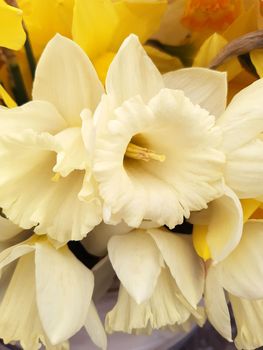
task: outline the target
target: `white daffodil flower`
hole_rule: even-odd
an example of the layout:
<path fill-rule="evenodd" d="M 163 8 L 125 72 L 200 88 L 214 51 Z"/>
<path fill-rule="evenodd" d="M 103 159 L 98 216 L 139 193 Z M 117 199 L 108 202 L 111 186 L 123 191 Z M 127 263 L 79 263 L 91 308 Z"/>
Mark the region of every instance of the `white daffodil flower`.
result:
<path fill-rule="evenodd" d="M 0 161 L 1 165 L 0 184 L 0 205 L 7 216 L 15 223 L 24 228 L 29 228 L 36 226 L 35 231 L 40 234 L 46 233 L 51 237 L 61 242 L 81 239 L 96 225 L 101 221 L 101 206 L 96 183 L 91 172 L 92 150 L 88 148 L 94 137 L 94 132 L 91 120 L 91 115 L 100 100 L 103 88 L 91 63 L 83 51 L 72 41 L 58 35 L 49 42 L 40 59 L 36 72 L 32 95 L 34 100 L 22 106 L 10 109 L 0 108 Z"/>
<path fill-rule="evenodd" d="M 102 349 L 106 349 L 106 336 L 94 305 L 91 299 L 94 285 L 94 278 L 92 272 L 76 259 L 67 246 L 57 249 L 53 247 L 46 237 L 34 236 L 24 242 L 8 248 L 0 253 L 0 270 L 17 259 L 19 259 L 11 280 L 0 303 L 0 335 L 6 343 L 18 340 L 24 349 L 37 350 L 41 342 L 48 349 L 54 349 L 63 350 L 68 348 L 67 340 L 78 331 L 81 327 L 85 326 L 92 340 Z"/>
<path fill-rule="evenodd" d="M 263 198 L 263 141 L 262 137 L 263 127 L 263 106 L 262 102 L 263 86 L 263 79 L 259 79 L 236 95 L 228 106 L 226 110 L 218 120 L 217 125 L 223 130 L 223 138 L 222 149 L 226 155 L 226 165 L 224 175 L 226 183 L 231 189 L 235 191 L 239 198 Z"/>
<path fill-rule="evenodd" d="M 140 44 L 136 36 L 132 35 L 125 40 L 110 66 L 106 79 L 106 93 L 102 98 L 101 102 L 94 115 L 96 126 L 96 142 L 94 164 L 95 177 L 99 183 L 99 189 L 104 201 L 103 219 L 108 223 L 115 224 L 122 220 L 132 227 L 139 227 L 143 219 L 152 220 L 160 226 L 166 225 L 171 228 L 183 221 L 184 217 L 189 217 L 191 211 L 207 208 L 207 203 L 223 194 L 222 177 L 224 161 L 224 154 L 218 150 L 221 140 L 220 128 L 215 127 L 215 117 L 221 114 L 226 104 L 226 74 L 200 68 L 186 69 L 167 74 L 163 78 Z"/>
<path fill-rule="evenodd" d="M 261 330 L 263 326 L 263 320 L 262 316 L 263 308 L 263 290 L 262 283 L 263 275 L 262 266 L 263 256 L 262 252 L 263 236 L 263 224 L 262 220 L 249 220 L 244 225 L 242 238 L 235 250 L 223 260 L 216 264 L 208 263 L 205 290 L 205 305 L 208 318 L 212 324 L 221 335 L 230 341 L 232 340 L 232 336 L 230 316 L 227 304 L 227 296 L 231 304 L 236 322 L 237 328 L 237 335 L 235 342 L 238 349 L 254 349 L 263 345 L 263 338 Z"/>
<path fill-rule="evenodd" d="M 167 326 L 180 325 L 184 323 L 193 315 L 199 323 L 204 322 L 204 316 L 197 306 L 202 297 L 204 282 L 204 270 L 202 262 L 195 253 L 189 236 L 173 234 L 165 229 L 152 228 L 147 230 L 137 229 L 122 235 L 116 235 L 111 238 L 108 245 L 109 258 L 116 273 L 121 283 L 117 304 L 108 314 L 106 318 L 106 330 L 110 333 L 117 331 L 122 331 L 130 333 L 145 330 L 149 332 L 153 329 L 157 329 Z"/>

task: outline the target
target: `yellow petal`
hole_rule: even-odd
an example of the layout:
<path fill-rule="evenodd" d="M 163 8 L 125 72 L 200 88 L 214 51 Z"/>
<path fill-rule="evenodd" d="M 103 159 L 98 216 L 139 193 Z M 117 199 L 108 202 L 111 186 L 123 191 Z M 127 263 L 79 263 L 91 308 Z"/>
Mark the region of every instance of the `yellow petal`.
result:
<path fill-rule="evenodd" d="M 259 50 L 254 50 L 250 53 L 250 57 L 252 62 L 255 67 L 257 72 L 261 79 L 263 76 L 263 50 L 261 49 L 257 49 Z"/>
<path fill-rule="evenodd" d="M 0 99 L 2 99 L 7 107 L 12 108 L 17 106 L 16 103 L 8 93 L 3 87 L 0 83 Z"/>
<path fill-rule="evenodd" d="M 193 66 L 205 67 L 209 67 L 212 61 L 219 53 L 228 42 L 223 36 L 217 33 L 213 33 L 208 39 L 207 38 L 200 48 L 194 60 Z M 220 66 L 220 71 L 228 71 L 228 80 L 233 79 L 236 75 L 240 73 L 242 69 L 240 65 L 236 59 L 231 59 L 230 61 Z"/>
<path fill-rule="evenodd" d="M 23 16 L 30 38 L 34 53 L 38 59 L 46 44 L 57 32 L 67 37 L 71 37 L 71 33 L 72 19 L 74 0 L 47 0 L 43 1 L 35 0 L 18 0 L 18 5 L 23 11 Z"/>
<path fill-rule="evenodd" d="M 133 33 L 137 35 L 143 44 L 152 34 L 158 30 L 162 16 L 166 10 L 167 2 L 166 0 L 143 0 L 139 1 L 137 0 L 130 0 L 122 1 L 124 0 L 114 2 L 114 7 L 116 12 L 118 16 L 119 21 L 117 30 L 114 34 L 114 40 L 112 44 L 112 49 L 117 51 L 119 47 L 123 41 L 129 34 Z"/>
<path fill-rule="evenodd" d="M 82 0 L 76 0 L 75 3 L 73 19 L 72 30 L 73 39 L 83 48 L 91 59 L 92 59 L 101 55 L 110 49 L 114 34 L 118 24 L 118 17 L 111 0 L 103 0 L 105 1 L 95 0 L 90 1 Z"/>
<path fill-rule="evenodd" d="M 207 243 L 207 238 L 208 226 L 198 225 L 194 225 L 193 230 L 193 244 L 196 251 L 198 255 L 206 261 L 207 260 L 211 258 L 211 253 L 209 247 Z"/>
<path fill-rule="evenodd" d="M 0 21 L 1 25 L 0 36 L 0 46 L 6 47 L 10 49 L 18 50 L 22 47 L 25 41 L 26 37 L 22 24 L 22 11 L 12 6 L 7 5 L 4 0 L 0 0 Z"/>

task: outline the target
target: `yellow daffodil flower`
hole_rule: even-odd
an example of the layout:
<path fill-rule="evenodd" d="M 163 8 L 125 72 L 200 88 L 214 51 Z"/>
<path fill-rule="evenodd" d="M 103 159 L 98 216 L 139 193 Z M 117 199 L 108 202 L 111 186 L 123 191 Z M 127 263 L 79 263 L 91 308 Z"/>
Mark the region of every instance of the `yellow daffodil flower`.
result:
<path fill-rule="evenodd" d="M 0 36 L 0 46 L 15 50 L 20 49 L 24 43 L 26 38 L 22 23 L 22 12 L 21 10 L 7 4 L 4 0 L 0 0 L 0 21 L 1 25 Z"/>
<path fill-rule="evenodd" d="M 204 272 L 203 265 L 195 253 L 191 243 L 191 238 L 187 236 L 172 234 L 165 229 L 154 228 L 146 230 L 134 230 L 126 234 L 114 235 L 110 240 L 108 246 L 109 257 L 115 271 L 121 282 L 118 299 L 114 308 L 106 316 L 106 329 L 109 333 L 120 331 L 129 333 L 140 332 L 147 330 L 147 332 L 167 326 L 181 325 L 187 321 L 191 314 L 201 326 L 204 322 L 204 315 L 201 308 L 197 307 L 203 292 Z"/>

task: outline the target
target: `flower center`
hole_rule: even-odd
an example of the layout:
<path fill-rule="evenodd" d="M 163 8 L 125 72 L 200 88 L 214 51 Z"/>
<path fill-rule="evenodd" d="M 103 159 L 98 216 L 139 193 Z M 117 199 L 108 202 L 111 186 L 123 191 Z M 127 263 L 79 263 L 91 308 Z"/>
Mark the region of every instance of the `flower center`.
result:
<path fill-rule="evenodd" d="M 240 13 L 242 8 L 242 4 L 241 0 L 188 0 L 186 5 L 182 22 L 185 26 L 194 31 L 209 30 L 217 31 L 224 30 L 228 26 L 238 17 Z"/>
<path fill-rule="evenodd" d="M 128 146 L 125 153 L 125 157 L 126 157 L 138 160 L 142 160 L 147 162 L 151 160 L 154 160 L 162 162 L 166 159 L 165 155 L 156 153 L 156 152 L 147 148 L 139 146 L 135 144 L 130 142 L 128 145 Z"/>

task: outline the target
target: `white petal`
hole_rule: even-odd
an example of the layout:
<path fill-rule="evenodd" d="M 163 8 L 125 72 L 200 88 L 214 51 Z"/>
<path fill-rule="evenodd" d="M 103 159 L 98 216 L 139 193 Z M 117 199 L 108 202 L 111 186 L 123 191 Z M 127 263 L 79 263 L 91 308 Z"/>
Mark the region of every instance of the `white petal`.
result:
<path fill-rule="evenodd" d="M 105 324 L 107 333 L 110 333 L 118 331 L 129 333 L 137 333 L 143 330 L 149 334 L 154 329 L 159 329 L 163 327 L 170 326 L 177 324 L 181 324 L 187 321 L 191 314 L 189 310 L 183 305 L 177 295 L 178 291 L 176 284 L 168 269 L 164 268 L 158 278 L 158 282 L 150 299 L 138 305 L 130 296 L 122 285 L 120 287 L 117 303 L 113 309 L 107 314 Z"/>
<path fill-rule="evenodd" d="M 166 88 L 183 90 L 185 94 L 194 104 L 199 104 L 203 108 L 209 111 L 213 115 L 219 117 L 224 111 L 226 106 L 227 88 L 227 82 L 226 73 L 218 72 L 204 68 L 187 68 L 167 73 L 163 77 Z"/>
<path fill-rule="evenodd" d="M 57 158 L 57 162 L 53 169 L 54 172 L 58 172 L 64 177 L 68 176 L 73 170 L 84 170 L 90 168 L 91 162 L 91 156 L 85 147 L 82 137 L 81 128 L 75 127 L 73 128 L 67 128 L 63 130 L 55 136 L 56 140 L 61 147 L 61 149 L 58 153 Z"/>
<path fill-rule="evenodd" d="M 69 39 L 57 34 L 47 45 L 39 61 L 36 71 L 32 95 L 34 100 L 43 100 L 51 102 L 58 110 L 70 126 L 80 126 L 81 121 L 80 114 L 84 108 L 95 109 L 100 99 L 103 89 L 96 72 L 89 59 L 79 46 Z"/>
<path fill-rule="evenodd" d="M 86 330 L 94 343 L 95 344 L 102 350 L 106 350 L 107 346 L 107 337 L 103 326 L 98 314 L 95 306 L 93 302 L 91 300 L 91 302 L 86 320 L 85 325 Z"/>
<path fill-rule="evenodd" d="M 2 242 L 10 239 L 14 237 L 19 234 L 22 230 L 21 228 L 13 223 L 9 220 L 4 218 L 5 217 L 0 216 L 0 242 Z"/>
<path fill-rule="evenodd" d="M 207 272 L 205 291 L 205 306 L 208 318 L 210 322 L 221 335 L 229 341 L 232 341 L 231 325 L 229 313 L 224 291 L 219 281 L 219 277 L 216 268 L 210 267 Z"/>
<path fill-rule="evenodd" d="M 207 243 L 211 253 L 212 259 L 216 262 L 223 260 L 227 256 L 235 249 L 241 239 L 243 228 L 243 214 L 241 204 L 235 193 L 229 188 L 225 188 L 225 194 L 221 197 L 209 203 L 210 218 L 209 219 L 207 237 Z"/>
<path fill-rule="evenodd" d="M 29 254 L 20 259 L 6 293 L 0 307 L 1 316 L 0 321 L 0 333 L 5 343 L 9 343 L 13 341 L 20 341 L 22 348 L 29 349 L 35 350 L 39 349 L 41 340 L 45 345 L 45 335 L 40 322 L 36 305 L 35 288 L 34 263 L 34 254 Z"/>
<path fill-rule="evenodd" d="M 162 77 L 158 70 L 150 59 L 140 43 L 138 37 L 132 34 L 132 35 L 125 39 L 118 52 L 110 65 L 106 79 L 106 90 L 114 99 L 116 106 L 120 105 L 123 102 L 133 96 L 140 95 L 146 103 L 151 98 L 164 86 Z"/>
<path fill-rule="evenodd" d="M 40 317 L 43 327 L 51 342 L 54 345 L 66 340 L 75 334 L 85 323 L 90 303 L 94 285 L 94 280 L 93 275 L 69 250 L 66 246 L 58 250 L 52 247 L 50 243 L 44 241 L 36 243 L 35 261 L 36 267 L 36 283 L 37 303 Z"/>
<path fill-rule="evenodd" d="M 161 229 L 149 229 L 147 232 L 151 235 L 160 251 L 165 262 L 168 266 L 182 294 L 195 309 L 202 297 L 204 286 L 204 268 L 201 260 L 194 251 L 191 238 L 183 235 L 173 234 Z"/>
<path fill-rule="evenodd" d="M 236 95 L 228 106 L 225 112 L 218 121 L 218 125 L 223 128 L 224 133 L 222 148 L 227 152 L 235 150 L 244 145 L 255 137 L 257 137 L 263 130 L 263 107 L 262 103 L 263 85 L 263 79 L 260 79 L 241 91 Z"/>
<path fill-rule="evenodd" d="M 38 132 L 44 132 L 46 131 L 52 134 L 54 134 L 58 132 L 66 126 L 65 120 L 63 118 L 57 111 L 53 105 L 47 102 L 43 101 L 31 101 L 21 106 L 10 109 L 6 108 L 0 108 L 0 125 L 1 127 L 0 134 L 4 134 L 11 133 L 20 132 L 26 129 L 31 129 Z"/>
<path fill-rule="evenodd" d="M 17 259 L 22 256 L 32 252 L 35 250 L 34 244 L 34 242 L 29 240 L 25 242 L 24 243 L 15 245 L 8 248 L 1 252 L 0 257 L 0 270 L 4 267 Z"/>
<path fill-rule="evenodd" d="M 133 229 L 123 222 L 119 224 L 115 225 L 108 225 L 103 222 L 97 226 L 82 240 L 82 244 L 88 252 L 94 255 L 99 256 L 105 256 L 107 253 L 107 245 L 111 237 L 115 235 L 125 234 L 129 232 Z"/>
<path fill-rule="evenodd" d="M 251 220 L 244 224 L 242 239 L 236 249 L 224 260 L 217 265 L 217 268 L 220 269 L 220 278 L 223 287 L 232 294 L 239 297 L 247 299 L 253 298 L 254 299 L 259 299 L 263 298 L 263 284 L 262 286 L 263 272 L 262 268 L 263 260 L 262 248 L 263 242 L 263 222 Z"/>
<path fill-rule="evenodd" d="M 263 176 L 263 140 L 258 138 L 248 143 L 227 155 L 227 160 L 225 170 L 225 178 L 227 185 L 233 189 L 237 194 L 239 198 L 256 198 L 263 195 L 263 184 L 262 180 Z"/>
<path fill-rule="evenodd" d="M 109 257 L 113 267 L 118 277 L 132 298 L 139 304 L 151 297 L 157 282 L 158 277 L 161 271 L 162 259 L 156 246 L 151 237 L 143 231 L 135 230 L 130 233 L 120 236 L 114 236 L 109 240 L 108 249 Z"/>
<path fill-rule="evenodd" d="M 230 294 L 229 296 L 234 315 L 237 328 L 237 336 L 235 339 L 235 343 L 236 347 L 240 350 L 245 349 L 255 349 L 261 347 L 263 344 L 263 335 L 262 331 L 263 323 L 263 300 L 249 300 L 238 298 Z"/>

